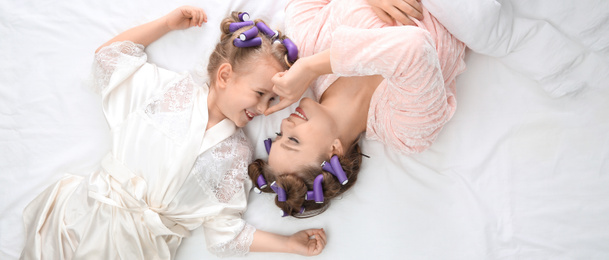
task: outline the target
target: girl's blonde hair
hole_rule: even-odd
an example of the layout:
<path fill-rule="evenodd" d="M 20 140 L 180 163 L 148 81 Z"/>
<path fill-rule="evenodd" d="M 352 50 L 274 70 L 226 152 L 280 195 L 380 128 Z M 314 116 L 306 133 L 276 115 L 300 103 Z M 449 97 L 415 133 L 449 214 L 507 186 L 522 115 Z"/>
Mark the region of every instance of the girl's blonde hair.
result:
<path fill-rule="evenodd" d="M 223 20 L 220 27 L 222 33 L 220 41 L 216 46 L 213 52 L 210 56 L 207 70 L 211 86 L 215 84 L 215 76 L 220 65 L 224 63 L 229 63 L 236 72 L 244 66 L 253 65 L 249 62 L 251 58 L 265 57 L 265 55 L 272 56 L 286 71 L 291 65 L 286 61 L 287 50 L 285 46 L 278 42 L 273 43 L 261 30 L 256 37 L 260 37 L 263 43 L 259 46 L 241 48 L 234 46 L 233 41 L 243 32 L 251 28 L 256 25 L 245 26 L 233 32 L 229 30 L 230 23 L 240 22 L 239 16 L 240 12 L 232 12 L 231 15 Z M 278 36 L 274 38 L 282 41 L 287 37 L 278 30 Z M 257 19 L 253 23 L 264 22 L 263 20 Z"/>

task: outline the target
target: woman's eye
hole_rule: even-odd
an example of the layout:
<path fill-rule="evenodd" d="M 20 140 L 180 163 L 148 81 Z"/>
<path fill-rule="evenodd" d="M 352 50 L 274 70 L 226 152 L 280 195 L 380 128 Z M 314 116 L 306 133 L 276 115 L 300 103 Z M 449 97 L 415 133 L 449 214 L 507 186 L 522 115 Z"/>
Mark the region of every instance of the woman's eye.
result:
<path fill-rule="evenodd" d="M 289 137 L 288 139 L 298 144 L 299 144 L 299 142 L 296 138 L 292 137 Z"/>
<path fill-rule="evenodd" d="M 278 136 L 282 136 L 282 133 L 280 132 L 276 132 L 277 137 Z"/>

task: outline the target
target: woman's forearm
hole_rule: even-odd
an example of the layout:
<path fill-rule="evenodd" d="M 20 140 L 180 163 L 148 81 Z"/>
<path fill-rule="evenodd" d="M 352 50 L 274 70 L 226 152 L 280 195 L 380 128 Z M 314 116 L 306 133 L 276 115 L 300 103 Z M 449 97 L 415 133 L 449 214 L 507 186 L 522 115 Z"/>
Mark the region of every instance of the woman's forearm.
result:
<path fill-rule="evenodd" d="M 148 23 L 140 25 L 123 32 L 102 45 L 96 50 L 97 53 L 101 48 L 111 44 L 114 42 L 125 41 L 130 41 L 147 46 L 151 43 L 155 41 L 167 33 L 172 30 L 167 26 L 167 25 L 165 16 Z"/>
<path fill-rule="evenodd" d="M 330 54 L 330 49 L 328 49 L 310 56 L 304 58 L 308 70 L 312 72 L 316 77 L 324 75 L 333 73 L 331 65 Z"/>

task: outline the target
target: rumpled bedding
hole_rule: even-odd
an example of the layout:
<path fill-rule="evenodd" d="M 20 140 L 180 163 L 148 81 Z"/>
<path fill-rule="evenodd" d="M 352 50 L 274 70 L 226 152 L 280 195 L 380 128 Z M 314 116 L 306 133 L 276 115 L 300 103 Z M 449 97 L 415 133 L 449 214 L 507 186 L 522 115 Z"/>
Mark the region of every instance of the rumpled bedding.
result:
<path fill-rule="evenodd" d="M 324 227 L 328 236 L 327 246 L 318 259 L 609 259 L 609 97 L 609 2 L 601 0 L 575 1 L 474 0 L 470 1 L 423 0 L 423 4 L 456 36 L 469 46 L 466 55 L 467 70 L 457 78 L 458 109 L 426 152 L 409 156 L 400 155 L 376 141 L 362 141 L 364 160 L 358 182 L 322 215 L 308 219 L 281 218 L 270 194 L 252 194 L 244 218 L 258 229 L 287 234 L 309 227 Z M 243 10 L 268 21 L 271 27 L 279 28 L 283 25 L 285 1 L 174 1 L 150 0 L 92 2 L 71 0 L 46 2 L 26 1 L 0 1 L 0 259 L 17 259 L 24 244 L 22 210 L 32 199 L 65 173 L 86 173 L 101 160 L 109 147 L 109 135 L 98 96 L 89 89 L 87 81 L 95 49 L 119 32 L 161 16 L 183 4 L 202 6 L 208 12 L 209 22 L 205 27 L 170 33 L 147 48 L 150 60 L 162 68 L 195 73 L 204 71 L 209 53 L 220 33 L 217 23 L 232 10 Z M 279 121 L 293 111 L 292 107 L 265 118 L 257 118 L 245 128 L 258 158 L 266 157 L 262 141 L 278 131 Z M 217 259 L 205 249 L 203 231 L 197 230 L 178 248 L 177 259 Z M 306 259 L 300 256 L 272 253 L 251 253 L 244 259 Z"/>

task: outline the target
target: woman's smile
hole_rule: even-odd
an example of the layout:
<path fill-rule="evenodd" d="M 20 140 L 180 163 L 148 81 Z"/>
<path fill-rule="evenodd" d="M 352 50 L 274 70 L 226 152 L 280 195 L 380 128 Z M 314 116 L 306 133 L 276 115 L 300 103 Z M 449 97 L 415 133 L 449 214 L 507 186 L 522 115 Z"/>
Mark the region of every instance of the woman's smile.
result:
<path fill-rule="evenodd" d="M 308 119 L 302 108 L 298 107 L 294 110 L 296 111 L 289 116 L 291 116 L 299 118 L 305 121 L 308 121 Z"/>

